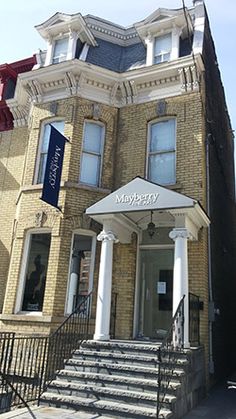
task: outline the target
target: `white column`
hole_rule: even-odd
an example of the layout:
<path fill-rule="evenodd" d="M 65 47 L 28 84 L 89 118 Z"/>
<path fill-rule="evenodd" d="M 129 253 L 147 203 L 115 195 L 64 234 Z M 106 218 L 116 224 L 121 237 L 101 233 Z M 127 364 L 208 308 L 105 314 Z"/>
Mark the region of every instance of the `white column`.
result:
<path fill-rule="evenodd" d="M 46 55 L 45 62 L 44 66 L 47 66 L 51 64 L 52 62 L 53 48 L 53 44 L 51 39 L 49 39 L 47 45 L 47 50 Z"/>
<path fill-rule="evenodd" d="M 154 46 L 154 38 L 150 35 L 145 39 L 145 43 L 147 47 L 146 61 L 146 65 L 149 66 L 153 64 Z"/>
<path fill-rule="evenodd" d="M 188 270 L 188 256 L 187 241 L 191 236 L 186 228 L 174 228 L 169 235 L 171 239 L 175 241 L 174 264 L 173 287 L 173 314 L 174 316 L 180 301 L 184 294 L 185 295 L 184 304 L 184 348 L 189 348 L 189 303 Z"/>
<path fill-rule="evenodd" d="M 68 48 L 66 60 L 71 60 L 75 58 L 76 45 L 77 39 L 77 33 L 75 32 L 71 32 L 69 35 Z"/>
<path fill-rule="evenodd" d="M 175 60 L 179 58 L 179 52 L 180 34 L 181 33 L 180 29 L 175 27 L 172 31 L 172 45 L 171 56 L 171 60 Z"/>
<path fill-rule="evenodd" d="M 97 300 L 96 319 L 95 329 L 94 340 L 109 340 L 110 336 L 109 334 L 110 324 L 111 297 L 112 283 L 112 275 L 113 253 L 113 244 L 118 241 L 115 235 L 112 231 L 103 231 L 98 235 L 97 239 L 102 242 L 101 250 L 100 263 Z"/>

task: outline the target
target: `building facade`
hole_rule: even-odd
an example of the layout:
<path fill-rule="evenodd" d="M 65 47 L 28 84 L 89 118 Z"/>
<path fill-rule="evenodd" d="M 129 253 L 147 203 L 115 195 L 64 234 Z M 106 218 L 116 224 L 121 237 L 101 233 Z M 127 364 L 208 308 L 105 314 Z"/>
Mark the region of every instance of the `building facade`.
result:
<path fill-rule="evenodd" d="M 226 348 L 230 351 L 233 305 L 230 296 L 234 291 L 234 227 L 235 223 L 233 138 L 205 7 L 202 1 L 195 1 L 192 8 L 175 10 L 158 9 L 144 20 L 126 28 L 93 16 L 69 15 L 57 13 L 35 28 L 47 42 L 47 50 L 39 52 L 30 67 L 11 78 L 12 65 L 8 66 L 9 77 L 14 83 L 10 97 L 2 94 L 0 105 L 8 109 L 9 117 L 1 127 L 0 151 L 2 176 L 1 195 L 2 223 L 0 235 L 0 256 L 2 261 L 0 275 L 0 326 L 2 331 L 15 331 L 24 334 L 49 334 L 89 292 L 93 291 L 94 340 L 110 340 L 110 316 L 115 309 L 115 338 L 155 340 L 164 336 L 181 299 L 185 294 L 185 314 L 184 347 L 190 347 L 189 320 L 190 293 L 196 295 L 201 302 L 200 319 L 200 342 L 205 348 L 207 370 L 218 375 L 226 371 Z M 65 148 L 59 202 L 61 212 L 41 200 L 51 124 L 68 138 Z"/>

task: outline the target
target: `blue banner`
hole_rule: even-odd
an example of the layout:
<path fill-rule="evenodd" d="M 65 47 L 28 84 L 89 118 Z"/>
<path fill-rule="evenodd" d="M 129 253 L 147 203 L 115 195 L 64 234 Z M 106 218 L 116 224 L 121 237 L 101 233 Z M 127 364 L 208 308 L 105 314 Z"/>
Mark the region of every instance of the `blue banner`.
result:
<path fill-rule="evenodd" d="M 58 130 L 51 125 L 51 131 L 50 135 L 46 166 L 41 199 L 51 205 L 59 209 L 58 204 L 58 198 L 59 194 L 61 177 L 63 161 L 64 153 L 65 141 L 68 141 Z"/>

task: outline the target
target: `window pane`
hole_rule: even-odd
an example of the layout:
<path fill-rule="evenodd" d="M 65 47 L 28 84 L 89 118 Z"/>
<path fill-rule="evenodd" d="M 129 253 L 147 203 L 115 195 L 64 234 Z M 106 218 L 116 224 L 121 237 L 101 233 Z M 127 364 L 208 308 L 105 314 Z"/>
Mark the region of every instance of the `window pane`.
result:
<path fill-rule="evenodd" d="M 100 154 L 101 152 L 102 142 L 102 138 L 103 128 L 100 124 L 90 123 L 86 122 L 85 125 L 84 132 L 84 136 L 83 147 L 84 151 L 97 153 Z"/>
<path fill-rule="evenodd" d="M 25 288 L 24 292 L 22 310 L 25 311 L 42 311 L 43 304 L 47 270 L 49 254 L 51 238 L 51 234 L 32 234 L 30 242 L 27 267 L 25 277 Z"/>
<path fill-rule="evenodd" d="M 176 180 L 175 177 L 175 152 L 171 152 L 173 153 L 167 153 L 152 155 L 149 158 L 149 180 L 161 184 L 174 184 Z"/>
<path fill-rule="evenodd" d="M 155 38 L 154 54 L 155 56 L 163 54 L 168 53 L 171 51 L 171 34 L 168 34 L 163 36 Z"/>
<path fill-rule="evenodd" d="M 63 134 L 64 132 L 64 121 L 62 120 L 60 121 L 54 121 L 49 124 L 45 124 L 43 128 L 43 137 L 41 147 L 39 163 L 38 176 L 37 183 L 43 183 L 46 165 L 48 148 L 51 129 L 50 124 L 56 128 L 59 132 Z"/>
<path fill-rule="evenodd" d="M 150 148 L 150 152 L 174 150 L 175 148 L 175 121 L 176 120 L 173 119 L 169 120 L 156 123 L 151 125 L 151 131 Z"/>
<path fill-rule="evenodd" d="M 62 38 L 64 39 L 57 40 L 55 43 L 53 55 L 53 63 L 56 63 L 61 62 L 66 60 L 67 53 L 68 47 L 68 38 Z"/>
<path fill-rule="evenodd" d="M 100 161 L 100 157 L 98 156 L 85 153 L 83 153 L 81 165 L 81 168 L 80 181 L 84 183 L 97 186 L 99 182 L 99 177 Z"/>

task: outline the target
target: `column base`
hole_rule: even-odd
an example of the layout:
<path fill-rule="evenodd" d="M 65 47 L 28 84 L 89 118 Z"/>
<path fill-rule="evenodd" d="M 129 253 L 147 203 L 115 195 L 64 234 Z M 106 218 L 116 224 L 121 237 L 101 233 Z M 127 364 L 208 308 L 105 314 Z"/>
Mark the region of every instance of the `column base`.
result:
<path fill-rule="evenodd" d="M 93 340 L 100 341 L 109 341 L 110 339 L 110 335 L 101 334 L 97 334 L 95 333 L 93 337 Z"/>

